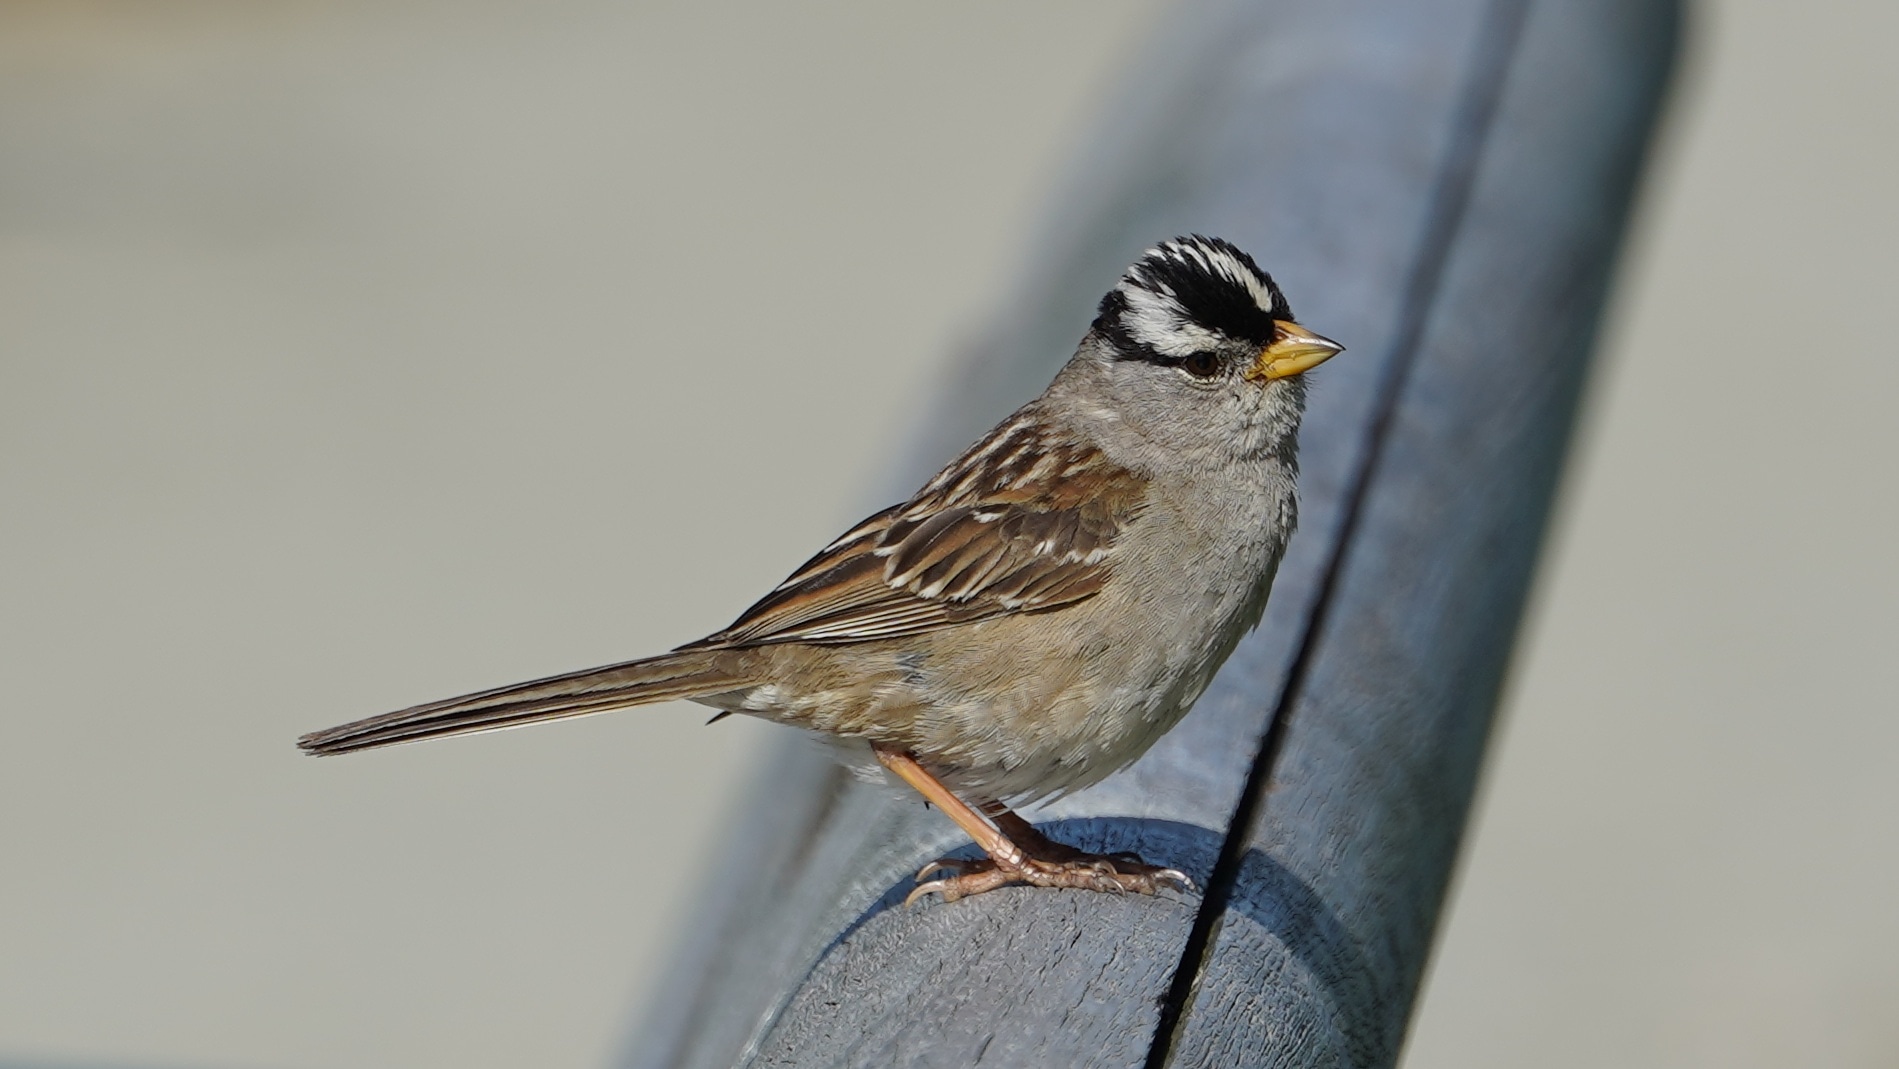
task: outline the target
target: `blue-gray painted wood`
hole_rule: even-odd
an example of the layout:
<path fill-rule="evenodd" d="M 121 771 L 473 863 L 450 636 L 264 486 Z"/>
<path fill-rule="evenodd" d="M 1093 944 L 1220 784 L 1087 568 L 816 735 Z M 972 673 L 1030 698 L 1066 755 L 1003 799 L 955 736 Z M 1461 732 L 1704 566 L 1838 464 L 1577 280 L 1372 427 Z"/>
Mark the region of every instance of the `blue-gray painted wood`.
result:
<path fill-rule="evenodd" d="M 634 1066 L 1146 1065 L 1386 1066 L 1395 1061 L 1451 868 L 1637 173 L 1674 53 L 1679 7 L 1668 0 L 1210 0 L 1183 8 L 1171 37 L 1142 58 L 1036 249 L 1016 304 L 984 344 L 951 372 L 950 404 L 918 448 L 908 484 L 1039 388 L 1068 353 L 1121 268 L 1154 240 L 1191 230 L 1234 239 L 1280 279 L 1302 321 L 1351 347 L 1319 375 L 1303 443 L 1304 517 L 1261 629 L 1245 641 L 1190 717 L 1129 771 L 1030 815 L 1062 839 L 1180 866 L 1206 887 L 1225 848 L 1229 876 L 1208 894 L 1146 898 L 1013 888 L 950 904 L 898 907 L 919 864 L 966 842 L 946 820 L 902 795 L 850 783 L 810 747 L 787 743 L 763 772 L 718 884 L 688 927 L 687 949 L 626 1058 Z"/>

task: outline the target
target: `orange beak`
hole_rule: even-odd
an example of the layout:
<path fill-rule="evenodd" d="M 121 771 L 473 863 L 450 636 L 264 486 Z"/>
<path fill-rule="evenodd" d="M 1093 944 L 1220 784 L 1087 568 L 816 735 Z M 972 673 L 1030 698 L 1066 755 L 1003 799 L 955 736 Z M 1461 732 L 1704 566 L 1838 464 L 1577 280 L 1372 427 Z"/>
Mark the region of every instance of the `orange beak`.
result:
<path fill-rule="evenodd" d="M 1277 321 L 1276 339 L 1262 349 L 1243 376 L 1248 380 L 1262 383 L 1303 373 L 1344 350 L 1343 345 L 1309 331 L 1298 323 L 1290 321 Z"/>

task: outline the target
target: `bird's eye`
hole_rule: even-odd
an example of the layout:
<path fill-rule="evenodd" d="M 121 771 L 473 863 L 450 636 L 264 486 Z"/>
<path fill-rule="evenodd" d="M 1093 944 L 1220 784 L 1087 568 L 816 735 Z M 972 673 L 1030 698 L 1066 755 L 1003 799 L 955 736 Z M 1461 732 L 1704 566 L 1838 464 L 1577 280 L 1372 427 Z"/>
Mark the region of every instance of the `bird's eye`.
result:
<path fill-rule="evenodd" d="M 1198 378 L 1212 378 L 1220 371 L 1220 361 L 1215 354 L 1205 351 L 1199 351 L 1189 355 L 1182 360 L 1180 366 L 1190 374 Z"/>

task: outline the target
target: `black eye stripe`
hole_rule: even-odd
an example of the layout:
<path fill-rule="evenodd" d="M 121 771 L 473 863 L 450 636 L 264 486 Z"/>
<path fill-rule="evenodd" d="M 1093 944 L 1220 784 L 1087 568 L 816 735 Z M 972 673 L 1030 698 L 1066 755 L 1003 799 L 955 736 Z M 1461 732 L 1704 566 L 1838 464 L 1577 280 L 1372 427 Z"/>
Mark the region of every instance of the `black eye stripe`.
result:
<path fill-rule="evenodd" d="M 1122 348 L 1117 351 L 1117 359 L 1124 361 L 1138 361 L 1161 367 L 1181 370 L 1197 378 L 1211 378 L 1220 374 L 1225 368 L 1225 361 L 1216 353 L 1205 351 L 1194 352 L 1178 356 L 1163 354 L 1147 346 L 1136 345 L 1131 348 Z"/>

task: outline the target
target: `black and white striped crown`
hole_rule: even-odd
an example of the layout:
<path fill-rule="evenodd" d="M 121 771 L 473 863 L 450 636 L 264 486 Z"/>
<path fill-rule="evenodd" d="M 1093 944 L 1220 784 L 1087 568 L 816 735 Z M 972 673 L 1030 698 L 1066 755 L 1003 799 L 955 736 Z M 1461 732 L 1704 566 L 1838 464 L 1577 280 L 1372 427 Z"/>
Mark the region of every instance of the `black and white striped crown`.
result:
<path fill-rule="evenodd" d="M 1293 319 L 1286 300 L 1272 279 L 1248 255 L 1224 240 L 1193 235 L 1166 241 L 1149 250 L 1126 271 L 1120 283 L 1102 299 L 1095 327 L 1129 357 L 1152 356 L 1175 358 L 1237 342 L 1266 345 L 1275 338 L 1274 321 Z"/>

